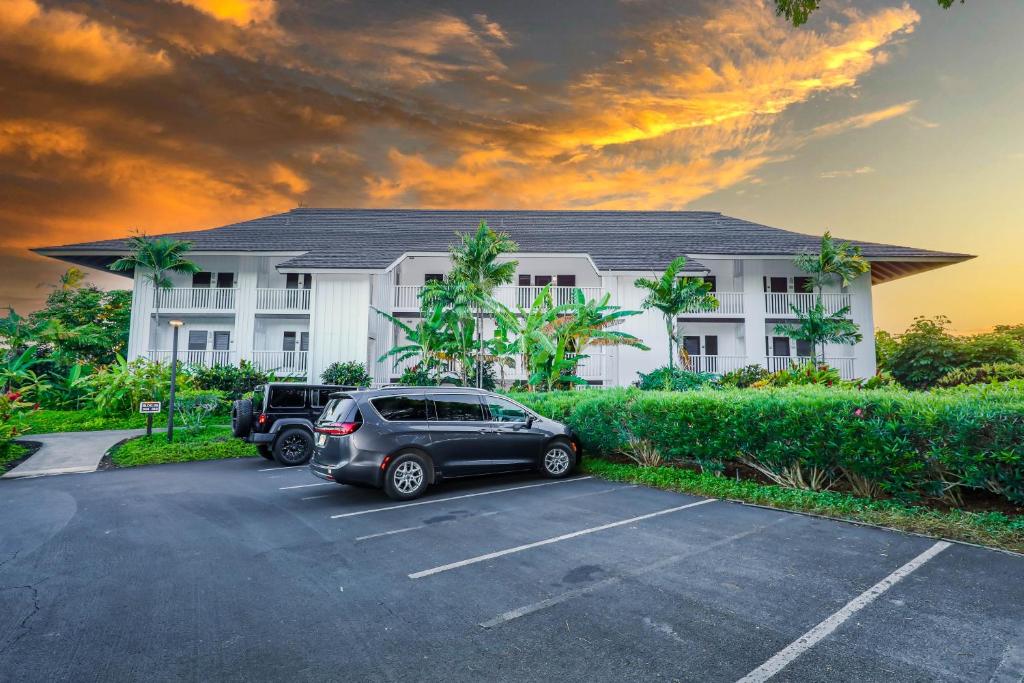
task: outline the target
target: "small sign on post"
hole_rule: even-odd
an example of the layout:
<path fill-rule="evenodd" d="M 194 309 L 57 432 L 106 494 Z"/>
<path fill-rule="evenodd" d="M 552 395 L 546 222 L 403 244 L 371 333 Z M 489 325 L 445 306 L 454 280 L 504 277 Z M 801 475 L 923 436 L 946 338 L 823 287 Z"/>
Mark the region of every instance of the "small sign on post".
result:
<path fill-rule="evenodd" d="M 152 434 L 153 415 L 161 412 L 161 402 L 157 401 L 140 401 L 139 413 L 147 415 L 147 436 L 151 436 Z"/>

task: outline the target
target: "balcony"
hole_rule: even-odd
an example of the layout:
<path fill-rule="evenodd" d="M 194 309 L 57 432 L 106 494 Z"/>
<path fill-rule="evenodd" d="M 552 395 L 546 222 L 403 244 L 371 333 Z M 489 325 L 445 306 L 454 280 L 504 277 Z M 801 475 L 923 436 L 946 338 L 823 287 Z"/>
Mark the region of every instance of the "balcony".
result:
<path fill-rule="evenodd" d="M 310 307 L 311 290 L 299 288 L 257 288 L 256 293 L 256 313 L 278 313 L 295 312 L 304 313 L 309 311 Z"/>
<path fill-rule="evenodd" d="M 689 355 L 685 368 L 693 372 L 710 373 L 719 375 L 739 369 L 749 364 L 746 356 L 706 355 Z"/>
<path fill-rule="evenodd" d="M 606 355 L 596 350 L 588 353 L 586 358 L 581 359 L 577 366 L 577 376 L 588 381 L 603 381 L 605 377 Z M 513 367 L 505 367 L 503 375 L 500 368 L 495 365 L 494 370 L 495 380 L 499 381 L 503 376 L 506 383 L 518 380 L 528 380 L 528 374 L 521 358 L 516 357 Z M 391 377 L 397 378 L 407 369 L 419 363 L 419 358 L 411 358 L 397 363 L 390 369 Z M 453 374 L 457 374 L 457 365 L 451 361 L 444 371 Z"/>
<path fill-rule="evenodd" d="M 801 366 L 809 364 L 813 362 L 812 357 L 802 356 L 768 356 L 766 360 L 766 366 L 769 371 L 776 372 L 787 369 L 792 365 Z M 827 357 L 820 361 L 838 370 L 842 379 L 853 379 L 855 375 L 854 370 L 854 357 Z"/>
<path fill-rule="evenodd" d="M 494 295 L 495 299 L 505 306 L 512 309 L 521 308 L 529 308 L 540 293 L 545 288 L 540 286 L 502 286 L 495 289 Z M 418 311 L 420 307 L 420 294 L 423 289 L 423 285 L 400 285 L 395 287 L 394 311 Z M 587 300 L 598 298 L 604 293 L 601 287 L 566 287 L 552 286 L 550 290 L 554 304 L 561 305 L 571 303 L 574 299 L 576 289 L 580 289 Z M 742 307 L 742 296 L 740 303 Z"/>
<path fill-rule="evenodd" d="M 308 351 L 283 351 L 257 350 L 252 352 L 251 362 L 255 367 L 264 372 L 272 372 L 279 376 L 306 376 L 308 368 Z M 302 290 L 289 290 L 293 292 Z"/>
<path fill-rule="evenodd" d="M 782 316 L 795 316 L 794 308 L 803 313 L 815 306 L 817 295 L 813 293 L 778 293 L 770 292 L 765 294 L 766 310 L 767 315 Z M 826 313 L 831 315 L 846 307 L 851 306 L 851 296 L 847 293 L 828 293 L 821 295 Z"/>
<path fill-rule="evenodd" d="M 718 308 L 712 311 L 705 311 L 693 309 L 683 310 L 684 315 L 705 317 L 709 318 L 731 316 L 742 316 L 744 313 L 744 296 L 743 292 L 714 292 L 714 295 L 719 302 Z"/>
<path fill-rule="evenodd" d="M 233 365 L 237 364 L 236 352 L 223 350 L 195 350 L 179 349 L 177 355 L 178 362 L 185 366 L 208 367 L 223 365 Z M 145 354 L 150 360 L 166 364 L 171 364 L 172 350 L 150 350 Z"/>
<path fill-rule="evenodd" d="M 235 288 L 199 288 L 175 288 L 160 290 L 154 293 L 154 307 L 158 307 L 161 312 L 173 311 L 228 312 L 233 311 L 235 306 Z"/>

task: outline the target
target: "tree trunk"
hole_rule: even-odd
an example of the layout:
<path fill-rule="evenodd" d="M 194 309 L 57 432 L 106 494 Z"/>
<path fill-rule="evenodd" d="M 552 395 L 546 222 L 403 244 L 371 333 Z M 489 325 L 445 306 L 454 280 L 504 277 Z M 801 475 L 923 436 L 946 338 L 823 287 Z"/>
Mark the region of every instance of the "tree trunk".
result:
<path fill-rule="evenodd" d="M 668 344 L 669 366 L 670 372 L 674 367 L 674 357 L 673 348 L 674 336 L 671 316 L 666 318 L 666 324 L 668 335 Z"/>
<path fill-rule="evenodd" d="M 476 364 L 477 373 L 477 388 L 482 388 L 483 376 L 483 354 L 484 348 L 483 325 L 483 310 L 482 306 L 478 305 L 478 323 L 477 327 L 478 343 L 478 352 Z"/>

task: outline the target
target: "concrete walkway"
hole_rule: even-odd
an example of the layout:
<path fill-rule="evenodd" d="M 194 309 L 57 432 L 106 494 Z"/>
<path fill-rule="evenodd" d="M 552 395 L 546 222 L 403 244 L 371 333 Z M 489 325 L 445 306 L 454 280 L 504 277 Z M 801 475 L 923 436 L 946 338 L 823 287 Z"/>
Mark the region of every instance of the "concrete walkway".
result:
<path fill-rule="evenodd" d="M 27 460 L 3 475 L 3 478 L 11 478 L 96 471 L 102 458 L 111 447 L 125 439 L 145 434 L 144 428 L 130 430 L 116 430 L 60 433 L 26 435 L 25 440 L 40 442 L 44 445 Z"/>

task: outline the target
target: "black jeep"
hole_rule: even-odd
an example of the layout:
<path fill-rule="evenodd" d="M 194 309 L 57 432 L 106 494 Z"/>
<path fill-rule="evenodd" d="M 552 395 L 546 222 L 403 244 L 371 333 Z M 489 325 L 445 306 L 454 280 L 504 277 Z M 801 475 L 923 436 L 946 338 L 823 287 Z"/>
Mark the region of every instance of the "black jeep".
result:
<path fill-rule="evenodd" d="M 305 464 L 312 454 L 314 441 L 314 425 L 333 392 L 353 390 L 357 387 L 334 385 L 316 385 L 281 382 L 276 382 L 257 387 L 250 398 L 244 398 L 233 402 L 231 414 L 233 435 L 256 445 L 260 455 L 269 460 L 275 460 L 284 467 Z"/>

